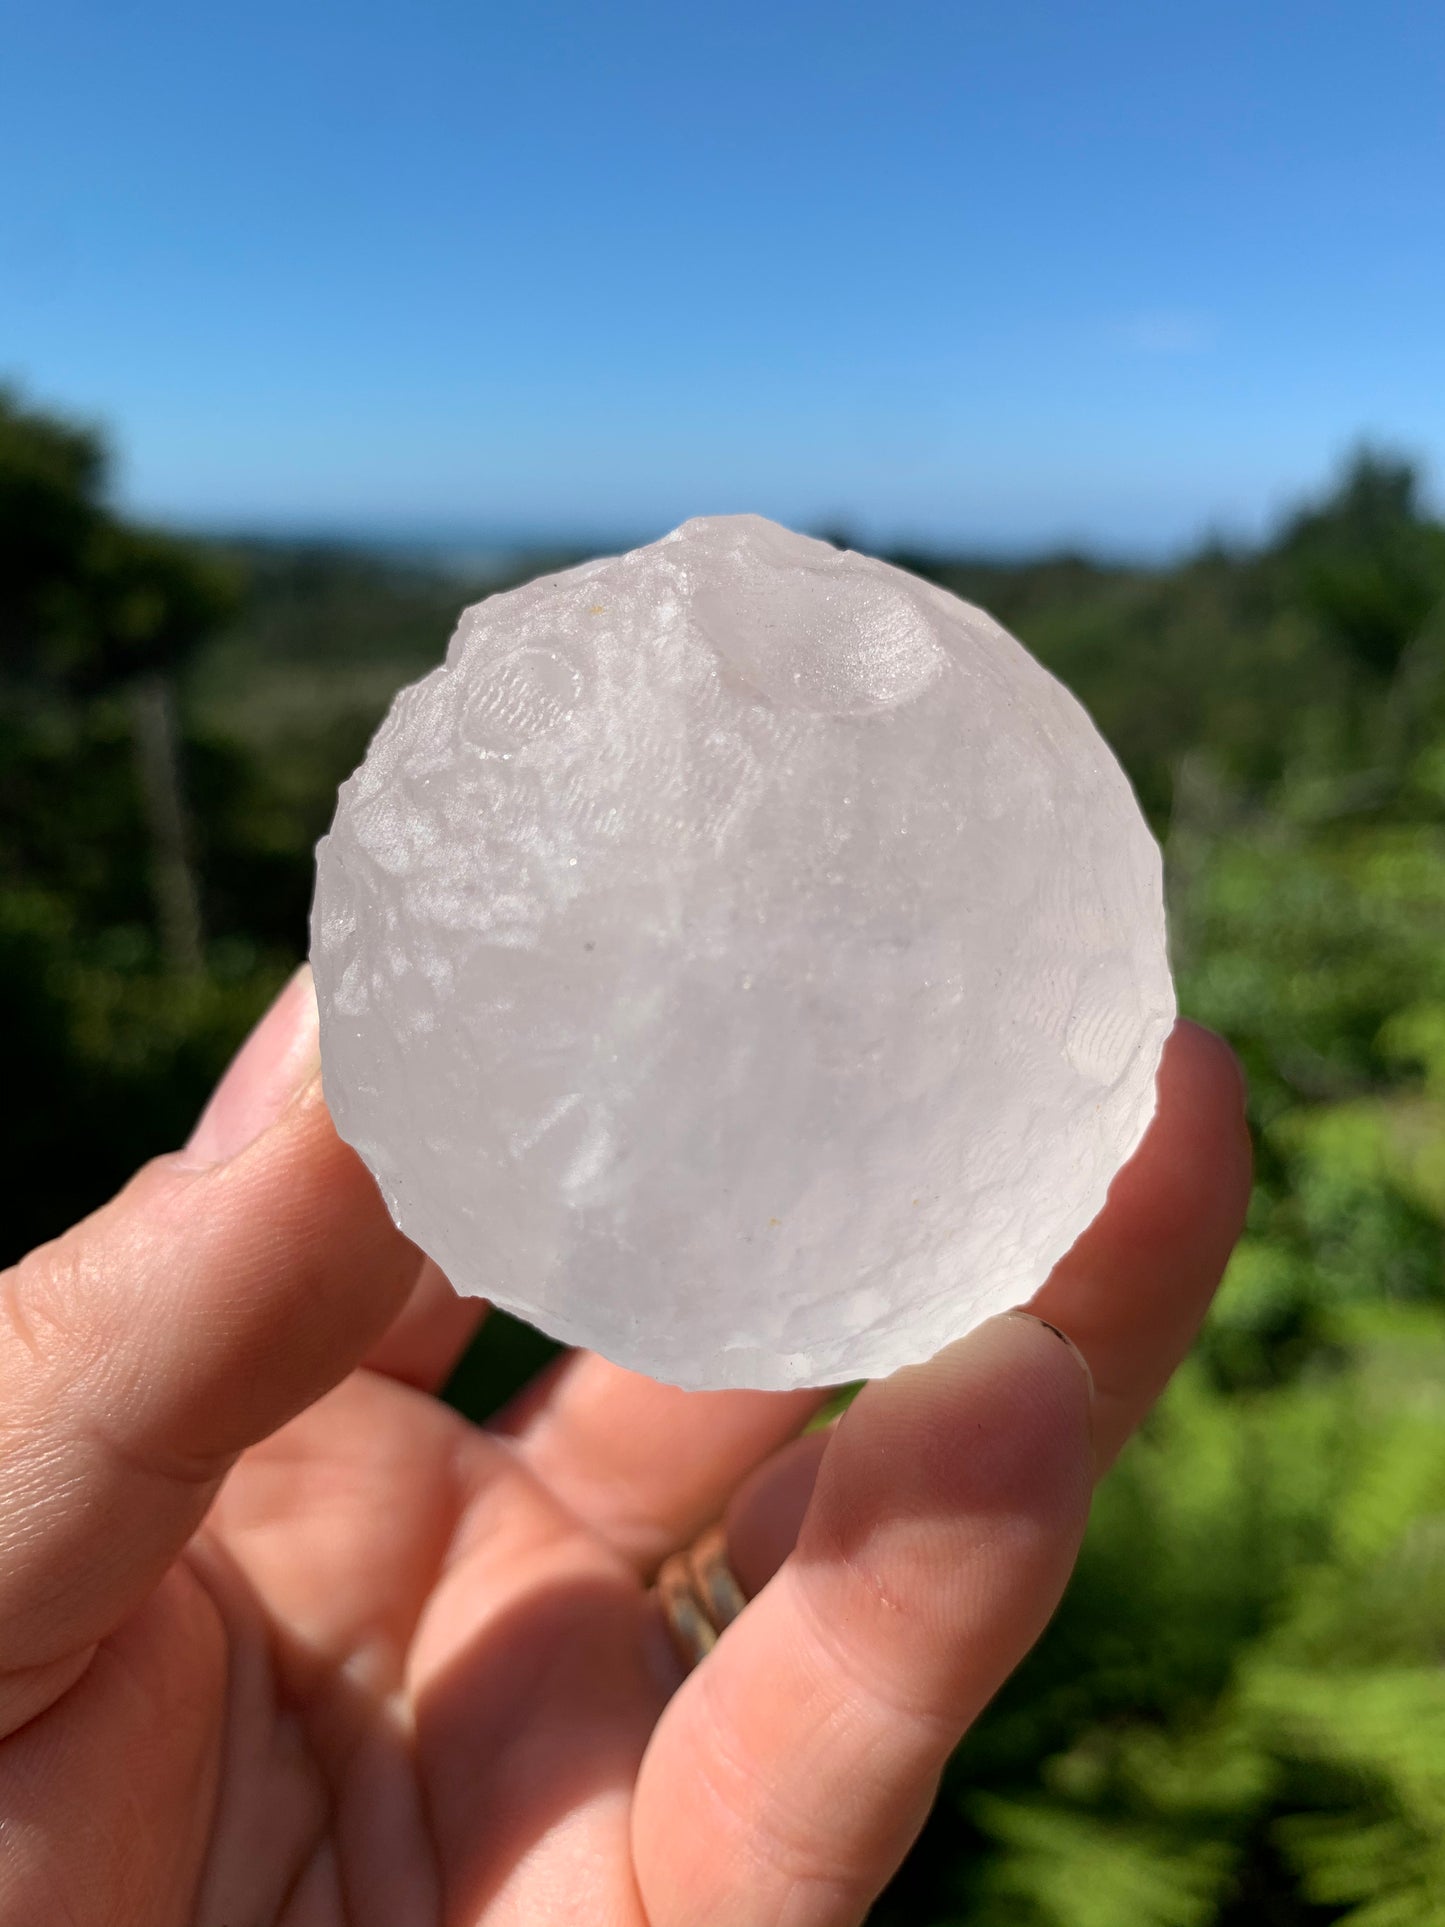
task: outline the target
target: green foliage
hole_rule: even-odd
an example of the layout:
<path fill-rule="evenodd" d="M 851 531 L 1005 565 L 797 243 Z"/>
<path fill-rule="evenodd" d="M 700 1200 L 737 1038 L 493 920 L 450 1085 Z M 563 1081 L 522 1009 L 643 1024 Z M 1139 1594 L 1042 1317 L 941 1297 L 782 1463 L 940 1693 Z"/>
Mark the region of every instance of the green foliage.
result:
<path fill-rule="evenodd" d="M 991 608 L 1080 693 L 1120 752 L 1164 842 L 1183 1006 L 1236 1041 L 1250 1074 L 1259 1174 L 1247 1232 L 1195 1357 L 1101 1493 L 1077 1575 L 1055 1624 L 958 1753 L 921 1841 L 875 1914 L 887 1927 L 1445 1927 L 1445 1279 L 1445 540 L 1407 463 L 1368 452 L 1259 551 L 1209 549 L 1169 570 L 1118 569 L 1069 555 L 1020 566 L 916 555 L 898 559 Z M 502 583 L 340 549 L 244 544 L 209 551 L 121 525 L 104 506 L 104 453 L 95 436 L 0 399 L 0 981 L 7 1007 L 0 1076 L 21 1101 L 6 1108 L 7 1257 L 91 1206 L 146 1155 L 180 1140 L 226 1055 L 303 950 L 314 840 L 393 690 L 437 660 L 458 607 Z M 536 1333 L 501 1320 L 451 1388 L 465 1410 L 491 1410 L 548 1352 Z M 170 795 L 138 754 L 135 694 L 171 691 L 177 781 Z M 177 948 L 185 894 L 157 889 L 158 859 L 194 872 L 196 959 Z"/>
<path fill-rule="evenodd" d="M 91 432 L 22 408 L 6 391 L 0 389 L 0 652 L 0 665 L 9 674 L 47 669 L 84 627 L 83 587 L 91 545 L 101 517 L 97 499 L 104 479 L 104 452 L 99 438 Z"/>
<path fill-rule="evenodd" d="M 234 572 L 218 559 L 188 544 L 152 531 L 130 529 L 111 523 L 96 542 L 91 562 L 96 614 L 91 659 L 75 665 L 71 675 L 91 687 L 102 687 L 138 674 L 175 669 L 208 636 L 222 627 L 237 611 L 241 589 Z"/>
<path fill-rule="evenodd" d="M 1020 1927 L 1185 1927 L 1228 1920 L 1242 1894 L 1252 1896 L 1243 1920 L 1342 1920 L 1363 1927 L 1445 1920 L 1445 1688 L 1437 1664 L 1445 1622 L 1445 1459 L 1437 1440 L 1445 1372 L 1445 1326 L 1435 1314 L 1366 1308 L 1349 1323 L 1350 1368 L 1313 1369 L 1261 1393 L 1221 1392 L 1200 1363 L 1190 1368 L 1102 1495 L 1074 1585 L 1050 1634 L 954 1761 L 943 1796 L 981 1845 L 949 1870 L 950 1904 L 927 1917 L 941 1923 L 1018 1923 Z"/>
<path fill-rule="evenodd" d="M 975 1804 L 987 1833 L 997 1844 L 969 1919 L 981 1925 L 1068 1920 L 1072 1927 L 1115 1927 L 1126 1921 L 1141 1927 L 1204 1927 L 1216 1917 L 1218 1900 L 1228 1871 L 1229 1853 L 1222 1843 L 1186 1828 L 1133 1823 L 1065 1810 L 1027 1799 L 1011 1802 L 981 1795 Z"/>
<path fill-rule="evenodd" d="M 1284 591 L 1323 626 L 1329 638 L 1367 672 L 1385 677 L 1393 674 L 1445 592 L 1445 531 L 1431 522 L 1421 508 L 1418 473 L 1406 462 L 1364 451 L 1352 462 L 1335 494 L 1325 504 L 1294 519 L 1277 548 L 1276 565 L 1285 577 Z"/>
<path fill-rule="evenodd" d="M 172 668 L 237 612 L 240 582 L 221 559 L 163 533 L 129 527 L 107 512 L 99 494 L 106 474 L 103 448 L 96 434 L 27 410 L 0 390 L 0 672 L 10 681 L 93 692 L 145 671 Z"/>

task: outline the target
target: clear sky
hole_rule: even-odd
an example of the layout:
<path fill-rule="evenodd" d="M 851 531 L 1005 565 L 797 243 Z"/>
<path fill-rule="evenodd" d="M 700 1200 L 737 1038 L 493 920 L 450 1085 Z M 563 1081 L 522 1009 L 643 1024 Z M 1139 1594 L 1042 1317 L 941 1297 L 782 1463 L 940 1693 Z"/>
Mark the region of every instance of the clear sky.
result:
<path fill-rule="evenodd" d="M 1445 471 L 1445 4 L 1388 0 L 1056 0 L 544 4 L 531 0 L 271 0 L 200 6 L 193 0 L 0 0 L 0 377 L 111 425 L 131 506 L 188 522 L 524 534 L 656 531 L 694 512 L 754 508 L 795 523 L 842 522 L 862 534 L 1019 545 L 1067 538 L 1158 550 L 1217 527 L 1243 531 L 1323 477 L 1344 446 L 1366 433 L 1415 450 Z"/>

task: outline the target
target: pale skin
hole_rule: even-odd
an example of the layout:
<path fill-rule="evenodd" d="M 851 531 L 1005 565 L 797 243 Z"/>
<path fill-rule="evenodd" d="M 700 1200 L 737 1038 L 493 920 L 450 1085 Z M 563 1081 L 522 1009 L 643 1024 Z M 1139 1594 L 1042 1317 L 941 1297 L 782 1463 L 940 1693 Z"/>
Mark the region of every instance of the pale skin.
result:
<path fill-rule="evenodd" d="M 820 1394 L 681 1394 L 582 1353 L 564 1357 L 489 1429 L 473 1427 L 432 1395 L 481 1318 L 393 1228 L 366 1172 L 333 1131 L 319 1084 L 313 993 L 303 973 L 251 1036 L 183 1153 L 153 1161 L 109 1205 L 0 1279 L 0 1927 L 553 1927 L 840 1927 L 860 1921 L 922 1823 L 947 1754 L 1046 1625 L 1074 1563 L 1093 1487 L 1189 1346 L 1241 1224 L 1250 1174 L 1239 1076 L 1220 1040 L 1181 1024 L 1165 1052 L 1157 1120 L 1096 1221 L 1024 1314 L 996 1319 L 930 1362 L 868 1386 L 836 1427 L 799 1438 Z M 722 1514 L 749 1605 L 707 1660 L 686 1672 L 648 1584 L 662 1558 Z"/>

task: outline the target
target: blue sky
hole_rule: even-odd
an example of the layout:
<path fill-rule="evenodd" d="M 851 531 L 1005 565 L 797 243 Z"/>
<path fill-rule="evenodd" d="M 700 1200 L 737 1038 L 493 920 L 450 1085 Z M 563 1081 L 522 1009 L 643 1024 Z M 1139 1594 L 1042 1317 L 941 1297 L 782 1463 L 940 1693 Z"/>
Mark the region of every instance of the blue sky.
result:
<path fill-rule="evenodd" d="M 796 524 L 845 523 L 862 535 L 1018 546 L 1067 539 L 1158 551 L 1217 527 L 1246 531 L 1326 475 L 1344 446 L 1367 433 L 1414 450 L 1445 472 L 1445 6 L 1358 0 L 957 4 L 578 5 L 290 0 L 217 8 L 139 0 L 0 1 L 0 375 L 112 427 L 128 504 L 185 522 L 493 534 L 650 533 L 695 512 L 755 508 Z"/>

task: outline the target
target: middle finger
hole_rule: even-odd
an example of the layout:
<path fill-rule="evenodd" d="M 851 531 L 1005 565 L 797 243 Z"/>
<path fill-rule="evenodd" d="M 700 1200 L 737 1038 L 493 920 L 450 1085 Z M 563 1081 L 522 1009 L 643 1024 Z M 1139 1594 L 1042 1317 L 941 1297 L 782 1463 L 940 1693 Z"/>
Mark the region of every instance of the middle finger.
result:
<path fill-rule="evenodd" d="M 534 1474 L 567 1509 L 647 1575 L 672 1551 L 717 1517 L 734 1488 L 757 1465 L 801 1429 L 829 1396 L 828 1390 L 686 1392 L 621 1368 L 593 1353 L 576 1352 L 559 1361 L 545 1377 L 544 1385 L 499 1417 L 498 1428 L 510 1434 Z"/>

